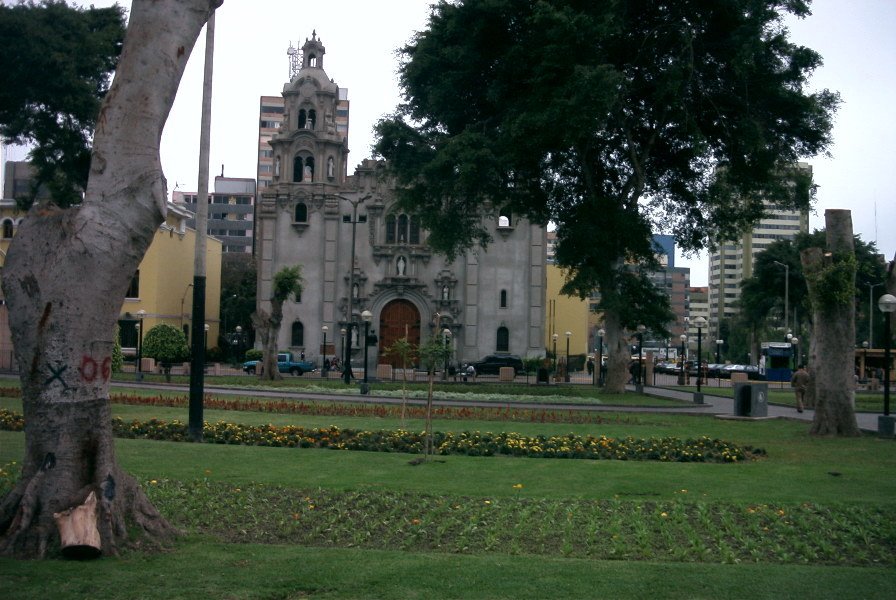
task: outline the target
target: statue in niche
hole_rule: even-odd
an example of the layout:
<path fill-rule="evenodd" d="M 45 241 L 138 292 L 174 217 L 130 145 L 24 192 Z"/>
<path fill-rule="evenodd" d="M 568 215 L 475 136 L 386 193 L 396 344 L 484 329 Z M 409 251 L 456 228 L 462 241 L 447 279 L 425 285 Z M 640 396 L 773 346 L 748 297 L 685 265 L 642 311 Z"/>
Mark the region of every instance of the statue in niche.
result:
<path fill-rule="evenodd" d="M 334 178 L 335 168 L 335 162 L 333 156 L 328 157 L 327 164 L 327 176 L 330 180 Z"/>
<path fill-rule="evenodd" d="M 402 277 L 405 276 L 406 261 L 404 257 L 400 256 L 397 261 L 396 265 L 397 269 L 397 275 Z"/>
<path fill-rule="evenodd" d="M 450 291 L 448 285 L 444 285 L 442 288 L 442 300 L 449 300 Z"/>
<path fill-rule="evenodd" d="M 306 165 L 304 168 L 304 181 L 312 181 L 312 169 L 310 165 Z"/>
<path fill-rule="evenodd" d="M 274 176 L 279 178 L 280 174 L 280 158 L 278 155 L 275 159 L 274 168 Z"/>
<path fill-rule="evenodd" d="M 352 294 L 353 298 L 357 299 L 359 296 L 359 287 L 357 283 L 354 283 L 352 289 Z"/>

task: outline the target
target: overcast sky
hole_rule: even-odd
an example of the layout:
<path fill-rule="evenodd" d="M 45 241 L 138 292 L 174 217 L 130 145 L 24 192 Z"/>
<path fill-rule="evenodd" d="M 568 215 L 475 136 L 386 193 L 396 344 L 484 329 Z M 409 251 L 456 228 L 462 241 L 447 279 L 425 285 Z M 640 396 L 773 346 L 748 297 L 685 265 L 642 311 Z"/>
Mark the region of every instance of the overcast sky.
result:
<path fill-rule="evenodd" d="M 291 43 L 299 48 L 314 29 L 326 47 L 323 68 L 340 87 L 347 88 L 350 102 L 349 169 L 370 155 L 373 123 L 394 109 L 398 101 L 396 49 L 411 39 L 414 32 L 424 28 L 429 12 L 429 0 L 331 0 L 313 3 L 290 0 L 227 0 L 217 13 L 210 168 L 212 178 L 223 170 L 226 176 L 256 178 L 259 96 L 279 94 L 288 78 L 288 58 L 286 52 Z M 896 252 L 896 207 L 893 174 L 896 163 L 896 119 L 892 116 L 896 97 L 896 0 L 815 0 L 812 4 L 813 15 L 807 19 L 789 21 L 793 41 L 819 51 L 826 64 L 815 73 L 810 85 L 840 91 L 844 103 L 836 117 L 832 156 L 809 158 L 819 188 L 816 209 L 809 222 L 812 229 L 823 227 L 825 208 L 852 209 L 854 229 L 865 241 L 877 241 L 878 248 L 891 260 Z M 177 184 L 184 192 L 197 190 L 199 128 L 205 33 L 193 52 L 163 136 L 161 152 L 164 171 L 171 191 Z M 691 266 L 692 285 L 707 285 L 706 257 L 678 258 L 678 266 Z M 89 0 L 82 5 L 108 6 L 113 3 L 103 0 Z"/>

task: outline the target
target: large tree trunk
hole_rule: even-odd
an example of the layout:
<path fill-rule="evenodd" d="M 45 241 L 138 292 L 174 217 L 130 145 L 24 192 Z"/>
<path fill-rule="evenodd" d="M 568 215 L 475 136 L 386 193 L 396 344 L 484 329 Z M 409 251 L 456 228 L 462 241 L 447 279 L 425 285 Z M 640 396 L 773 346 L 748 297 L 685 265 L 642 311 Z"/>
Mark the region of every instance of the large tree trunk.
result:
<path fill-rule="evenodd" d="M 20 482 L 0 503 L 0 554 L 40 558 L 59 543 L 52 515 L 83 503 L 92 490 L 100 500 L 97 519 L 103 554 L 113 554 L 130 541 L 129 532 L 138 532 L 144 542 L 171 536 L 173 529 L 148 501 L 137 482 L 117 465 L 112 436 L 108 395 L 114 329 L 128 284 L 165 214 L 166 194 L 159 156 L 160 136 L 191 50 L 217 0 L 133 0 L 127 36 L 114 81 L 98 118 L 88 187 L 82 206 L 64 210 L 35 205 L 23 222 L 11 246 L 3 273 L 3 287 L 9 307 L 11 329 L 21 378 L 26 446 Z"/>
<path fill-rule="evenodd" d="M 855 359 L 854 354 L 855 326 L 854 295 L 856 270 L 853 232 L 850 210 L 825 210 L 827 249 L 811 248 L 801 252 L 801 262 L 806 278 L 813 314 L 812 366 L 810 373 L 815 390 L 816 411 L 810 433 L 822 435 L 860 436 L 854 410 L 855 379 L 854 374 Z"/>
<path fill-rule="evenodd" d="M 629 367 L 631 360 L 631 353 L 625 331 L 618 314 L 612 310 L 604 310 L 604 324 L 606 333 L 607 353 L 607 375 L 604 390 L 608 393 L 624 393 L 626 384 L 630 376 Z"/>

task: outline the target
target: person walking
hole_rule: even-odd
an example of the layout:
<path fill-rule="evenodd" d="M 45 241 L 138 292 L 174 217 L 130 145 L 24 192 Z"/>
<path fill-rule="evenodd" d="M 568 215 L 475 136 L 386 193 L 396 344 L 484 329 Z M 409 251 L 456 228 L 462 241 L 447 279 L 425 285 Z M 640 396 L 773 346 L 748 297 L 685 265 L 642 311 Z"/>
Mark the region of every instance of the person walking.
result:
<path fill-rule="evenodd" d="M 810 382 L 810 376 L 806 369 L 804 364 L 800 364 L 798 369 L 793 375 L 791 379 L 791 385 L 794 389 L 797 403 L 797 412 L 802 414 L 804 406 L 805 395 Z"/>

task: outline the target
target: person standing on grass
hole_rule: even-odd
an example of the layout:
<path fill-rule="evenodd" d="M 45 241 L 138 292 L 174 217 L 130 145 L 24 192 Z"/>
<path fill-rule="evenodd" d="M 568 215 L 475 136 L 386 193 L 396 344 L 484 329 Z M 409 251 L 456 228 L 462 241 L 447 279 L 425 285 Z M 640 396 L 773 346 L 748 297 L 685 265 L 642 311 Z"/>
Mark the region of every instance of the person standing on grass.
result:
<path fill-rule="evenodd" d="M 810 375 L 806 370 L 805 365 L 801 364 L 798 369 L 793 375 L 791 379 L 791 385 L 794 389 L 797 403 L 797 412 L 802 413 L 804 408 L 804 398 L 810 382 Z"/>

